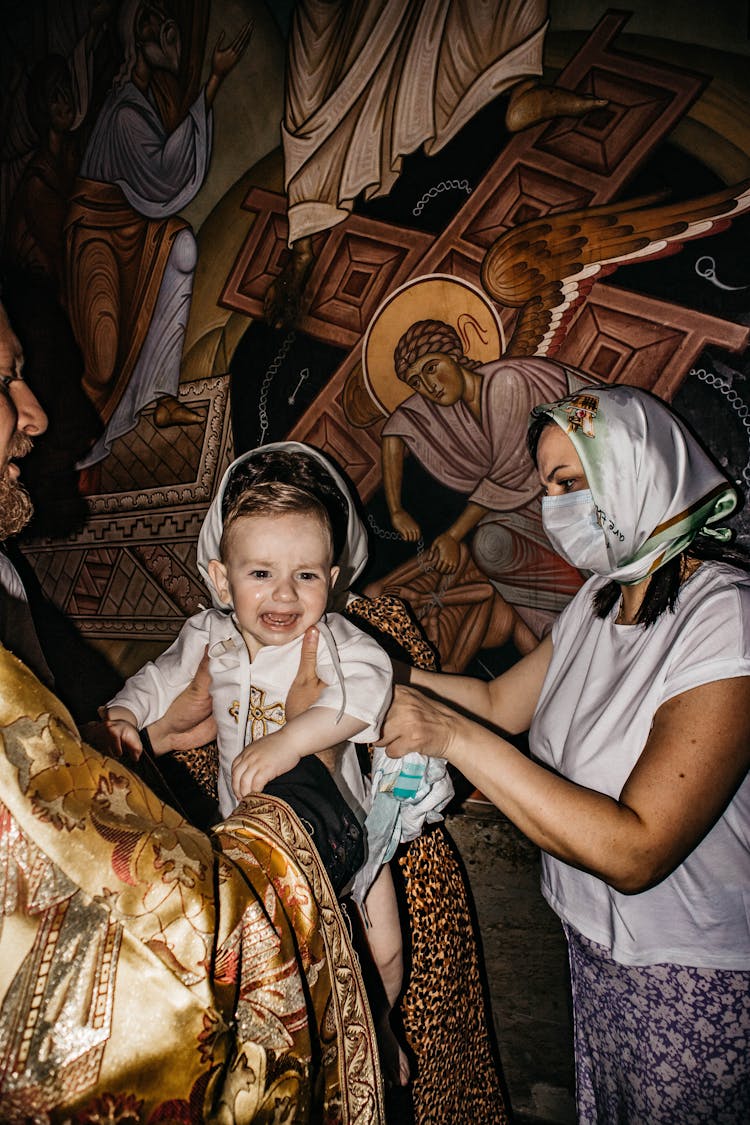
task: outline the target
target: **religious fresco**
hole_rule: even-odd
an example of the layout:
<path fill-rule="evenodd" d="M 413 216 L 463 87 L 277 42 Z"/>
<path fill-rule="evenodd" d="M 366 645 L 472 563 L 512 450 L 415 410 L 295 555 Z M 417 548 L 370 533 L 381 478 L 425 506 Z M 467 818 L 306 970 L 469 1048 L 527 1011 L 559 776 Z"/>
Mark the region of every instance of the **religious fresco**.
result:
<path fill-rule="evenodd" d="M 538 489 L 522 446 L 529 406 L 596 382 L 634 382 L 675 403 L 741 486 L 750 483 L 749 280 L 747 262 L 750 157 L 747 17 L 733 7 L 708 30 L 676 3 L 652 26 L 645 5 L 610 12 L 605 4 L 504 0 L 493 7 L 463 0 L 266 4 L 259 0 L 124 0 L 14 6 L 4 36 L 2 207 L 5 296 L 27 349 L 28 375 L 53 420 L 26 473 L 38 503 L 39 521 L 22 548 L 43 592 L 117 666 L 127 645 L 130 661 L 163 648 L 205 596 L 194 561 L 198 529 L 216 483 L 233 453 L 285 436 L 313 443 L 333 457 L 356 485 L 372 534 L 366 589 L 396 591 L 410 603 L 447 669 L 492 673 L 531 648 L 582 579 L 550 551 L 540 526 Z M 111 123 L 135 69 L 143 101 L 120 144 Z M 217 60 L 228 80 L 215 99 L 213 129 L 200 94 Z M 750 533 L 748 515 L 740 512 L 737 529 Z"/>

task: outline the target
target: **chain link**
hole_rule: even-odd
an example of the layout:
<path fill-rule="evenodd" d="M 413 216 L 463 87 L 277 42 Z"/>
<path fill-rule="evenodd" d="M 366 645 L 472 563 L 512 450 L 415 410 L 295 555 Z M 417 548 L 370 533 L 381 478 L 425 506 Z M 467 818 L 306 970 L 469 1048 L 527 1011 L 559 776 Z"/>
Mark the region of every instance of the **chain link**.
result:
<path fill-rule="evenodd" d="M 405 542 L 397 532 L 388 530 L 381 527 L 376 521 L 372 515 L 368 513 L 367 519 L 370 527 L 377 538 L 388 541 Z M 434 566 L 428 562 L 426 556 L 427 554 L 423 537 L 420 535 L 416 545 L 416 555 L 420 570 L 425 574 L 431 574 L 435 572 Z M 436 593 L 438 597 L 443 591 L 442 589 Z"/>
<path fill-rule="evenodd" d="M 436 198 L 441 194 L 447 191 L 454 190 L 464 191 L 469 196 L 472 192 L 472 188 L 467 179 L 460 180 L 455 180 L 442 181 L 428 190 L 415 205 L 412 212 L 415 217 L 421 214 L 428 202 Z"/>
<path fill-rule="evenodd" d="M 738 292 L 750 288 L 750 285 L 738 286 L 728 285 L 719 280 L 716 273 L 716 263 L 714 258 L 709 255 L 704 255 L 696 260 L 694 268 L 697 275 L 722 290 Z"/>
<path fill-rule="evenodd" d="M 694 375 L 708 386 L 716 390 L 725 398 L 745 429 L 748 440 L 748 446 L 750 449 L 750 407 L 744 402 L 733 388 L 719 376 L 714 373 L 703 368 L 692 368 L 689 374 Z M 746 488 L 750 489 L 750 458 L 742 471 L 742 480 Z"/>
<path fill-rule="evenodd" d="M 296 333 L 292 330 L 286 337 L 279 350 L 266 371 L 261 385 L 258 411 L 260 426 L 260 435 L 258 441 L 259 446 L 264 445 L 269 425 L 267 406 L 268 394 L 273 381 L 296 338 Z"/>
<path fill-rule="evenodd" d="M 369 526 L 377 538 L 389 541 L 402 541 L 401 537 L 397 532 L 384 529 L 379 525 L 370 513 L 367 517 Z"/>

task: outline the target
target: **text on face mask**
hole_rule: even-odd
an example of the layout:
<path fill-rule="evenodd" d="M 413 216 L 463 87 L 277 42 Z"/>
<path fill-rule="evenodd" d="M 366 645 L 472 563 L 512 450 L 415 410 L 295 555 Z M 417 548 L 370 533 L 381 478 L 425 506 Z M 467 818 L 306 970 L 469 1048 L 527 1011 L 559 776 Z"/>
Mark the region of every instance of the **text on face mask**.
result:
<path fill-rule="evenodd" d="M 600 526 L 606 531 L 618 538 L 620 542 L 624 542 L 625 537 L 616 526 L 613 520 L 611 520 L 603 509 L 598 506 L 596 508 L 596 516 Z"/>

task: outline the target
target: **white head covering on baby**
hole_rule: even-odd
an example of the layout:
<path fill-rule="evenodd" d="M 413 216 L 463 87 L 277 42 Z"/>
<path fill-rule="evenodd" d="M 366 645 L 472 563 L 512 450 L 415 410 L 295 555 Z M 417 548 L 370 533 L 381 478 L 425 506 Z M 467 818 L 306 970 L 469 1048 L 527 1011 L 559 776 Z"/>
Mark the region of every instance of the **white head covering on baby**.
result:
<path fill-rule="evenodd" d="M 688 546 L 698 534 L 727 542 L 731 530 L 715 525 L 730 515 L 739 501 L 737 491 L 685 425 L 662 401 L 642 389 L 621 385 L 587 388 L 554 403 L 538 405 L 532 413 L 532 420 L 546 414 L 569 436 L 580 458 L 593 499 L 595 516 L 604 540 L 599 556 L 600 561 L 589 568 L 624 585 L 640 582 Z"/>
<path fill-rule="evenodd" d="M 233 612 L 233 607 L 222 602 L 210 578 L 208 565 L 211 560 L 220 558 L 220 544 L 224 521 L 222 510 L 224 495 L 237 469 L 268 451 L 300 452 L 310 457 L 322 466 L 341 495 L 341 510 L 347 512 L 347 525 L 345 542 L 335 562 L 340 569 L 329 599 L 329 609 L 343 608 L 346 604 L 349 588 L 365 566 L 367 559 L 367 533 L 357 513 L 351 493 L 343 477 L 319 450 L 299 442 L 285 441 L 264 445 L 242 455 L 231 464 L 223 476 L 219 489 L 210 506 L 199 534 L 197 553 L 198 568 L 210 593 L 214 607 L 228 614 Z M 346 687 L 335 641 L 324 618 L 317 624 L 318 631 L 328 649 L 341 690 L 341 701 L 338 718 L 346 711 Z M 248 489 L 252 490 L 252 483 L 248 483 Z"/>
<path fill-rule="evenodd" d="M 197 551 L 198 568 L 211 595 L 214 607 L 226 612 L 229 608 L 220 600 L 208 574 L 208 562 L 220 557 L 219 548 L 223 527 L 222 503 L 227 486 L 239 467 L 269 451 L 299 452 L 311 457 L 323 467 L 341 494 L 342 506 L 348 513 L 346 543 L 335 563 L 340 569 L 333 589 L 330 608 L 337 609 L 345 605 L 348 591 L 367 563 L 367 533 L 357 511 L 349 488 L 343 477 L 323 453 L 313 447 L 293 440 L 267 444 L 245 453 L 235 460 L 225 472 L 218 490 L 209 508 L 199 535 Z"/>

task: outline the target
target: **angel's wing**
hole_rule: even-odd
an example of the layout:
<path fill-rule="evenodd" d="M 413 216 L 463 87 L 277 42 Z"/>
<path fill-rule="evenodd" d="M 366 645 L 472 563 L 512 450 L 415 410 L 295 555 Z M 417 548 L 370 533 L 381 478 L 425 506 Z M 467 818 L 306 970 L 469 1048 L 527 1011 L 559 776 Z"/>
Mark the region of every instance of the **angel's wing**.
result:
<path fill-rule="evenodd" d="M 505 355 L 552 355 L 562 339 L 572 314 L 597 282 L 624 263 L 654 259 L 675 254 L 687 241 L 725 230 L 737 216 L 750 210 L 750 180 L 694 200 L 655 205 L 656 196 L 546 216 L 523 224 L 502 235 L 489 249 L 482 264 L 482 282 L 489 295 L 500 304 L 521 309 Z"/>

